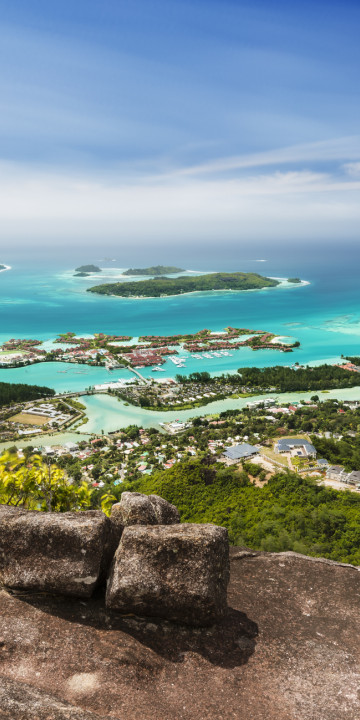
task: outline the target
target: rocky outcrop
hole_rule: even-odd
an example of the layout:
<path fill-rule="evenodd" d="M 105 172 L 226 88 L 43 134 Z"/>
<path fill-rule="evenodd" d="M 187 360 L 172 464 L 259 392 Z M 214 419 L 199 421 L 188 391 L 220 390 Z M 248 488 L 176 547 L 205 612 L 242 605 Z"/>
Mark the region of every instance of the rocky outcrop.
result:
<path fill-rule="evenodd" d="M 84 710 L 69 703 L 63 702 L 51 695 L 26 684 L 2 677 L 0 683 L 0 720 L 99 720 L 99 715 Z M 114 716 L 113 720 L 117 720 Z"/>
<path fill-rule="evenodd" d="M 228 542 L 228 534 L 224 528 L 211 525 L 182 524 L 169 526 L 143 527 L 139 525 L 125 528 L 118 548 L 116 552 L 107 586 L 106 603 L 108 608 L 126 613 L 166 618 L 173 621 L 200 626 L 212 624 L 220 620 L 226 610 L 226 594 L 229 577 Z"/>
<path fill-rule="evenodd" d="M 0 579 L 7 586 L 15 589 L 43 591 L 89 598 L 100 580 L 105 577 L 120 538 L 119 531 L 101 511 L 57 513 L 45 513 L 33 511 L 19 510 L 5 506 L 0 506 Z"/>
<path fill-rule="evenodd" d="M 113 520 L 124 526 L 139 525 L 172 525 L 180 522 L 180 518 L 179 513 L 176 507 L 157 495 L 146 495 L 134 492 L 123 492 L 120 503 L 113 505 L 111 515 Z"/>
<path fill-rule="evenodd" d="M 355 568 L 292 554 L 262 554 L 238 549 L 230 550 L 231 571 L 228 592 L 229 608 L 221 622 L 209 628 L 196 628 L 104 611 L 104 600 L 100 592 L 80 602 L 76 598 L 27 593 L 23 596 L 0 590 L 0 718 L 6 720 L 91 720 L 122 720 L 360 720 L 359 682 L 360 646 L 358 638 L 360 574 Z"/>

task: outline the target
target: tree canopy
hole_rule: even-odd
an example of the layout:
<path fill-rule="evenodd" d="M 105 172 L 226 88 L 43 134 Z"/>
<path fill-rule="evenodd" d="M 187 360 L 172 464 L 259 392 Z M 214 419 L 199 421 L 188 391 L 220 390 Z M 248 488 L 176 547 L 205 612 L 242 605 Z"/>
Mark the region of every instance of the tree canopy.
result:
<path fill-rule="evenodd" d="M 210 522 L 228 527 L 232 544 L 270 551 L 282 551 L 291 550 L 313 556 L 320 556 L 347 563 L 360 564 L 360 495 L 347 491 L 338 491 L 319 485 L 312 479 L 288 472 L 275 474 L 262 488 L 252 484 L 246 472 L 223 466 L 206 458 L 200 459 L 190 459 L 174 465 L 171 469 L 158 471 L 135 482 L 130 488 L 148 494 L 155 493 L 175 504 L 179 509 L 182 522 Z"/>

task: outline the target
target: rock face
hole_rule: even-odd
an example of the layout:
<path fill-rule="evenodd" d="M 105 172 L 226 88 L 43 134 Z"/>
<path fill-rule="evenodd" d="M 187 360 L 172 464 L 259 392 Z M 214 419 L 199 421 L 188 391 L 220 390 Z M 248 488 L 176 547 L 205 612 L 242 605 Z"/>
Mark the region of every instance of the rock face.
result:
<path fill-rule="evenodd" d="M 85 711 L 66 702 L 63 702 L 53 696 L 39 690 L 26 684 L 2 677 L 0 687 L 0 720 L 99 720 L 99 715 L 91 712 Z"/>
<path fill-rule="evenodd" d="M 48 513 L 20 510 L 0 505 L 0 579 L 6 586 L 18 589 L 37 590 L 81 597 L 90 597 L 95 587 L 107 572 L 119 540 L 119 531 L 101 511 L 72 512 L 64 513 Z"/>
<path fill-rule="evenodd" d="M 176 507 L 157 495 L 146 495 L 134 492 L 124 492 L 121 497 L 121 501 L 112 507 L 111 517 L 124 526 L 139 525 L 170 525 L 180 523 L 180 518 L 179 513 Z"/>
<path fill-rule="evenodd" d="M 106 603 L 108 608 L 125 613 L 161 617 L 178 622 L 197 626 L 210 625 L 220 620 L 226 610 L 226 595 L 229 578 L 229 551 L 227 531 L 223 528 L 211 525 L 182 524 L 180 525 L 149 527 L 134 526 L 125 528 L 122 538 L 115 556 L 107 586 Z"/>
<path fill-rule="evenodd" d="M 228 592 L 229 608 L 222 621 L 211 628 L 196 628 L 105 612 L 102 593 L 80 603 L 76 598 L 27 593 L 25 598 L 0 589 L 0 720 L 226 720 L 360 720 L 359 680 L 360 646 L 358 634 L 359 612 L 360 571 L 352 567 L 291 554 L 245 553 L 237 547 L 230 550 L 231 576 Z"/>

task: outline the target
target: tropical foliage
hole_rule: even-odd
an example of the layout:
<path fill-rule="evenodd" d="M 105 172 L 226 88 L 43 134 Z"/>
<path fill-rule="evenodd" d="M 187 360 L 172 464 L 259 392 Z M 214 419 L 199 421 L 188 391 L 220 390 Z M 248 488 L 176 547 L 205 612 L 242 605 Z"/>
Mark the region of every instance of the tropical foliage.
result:
<path fill-rule="evenodd" d="M 356 564 L 360 564 L 360 495 L 346 491 L 337 491 L 320 486 L 310 478 L 303 478 L 288 472 L 275 474 L 263 487 L 254 486 L 245 471 L 239 471 L 211 462 L 206 457 L 201 460 L 195 459 L 181 462 L 168 471 L 157 471 L 151 476 L 144 477 L 127 487 L 147 494 L 156 493 L 178 506 L 183 522 L 211 522 L 227 527 L 233 544 L 269 551 L 282 551 L 291 550 L 310 555 Z"/>
<path fill-rule="evenodd" d="M 330 389 L 334 388 L 353 387 L 359 385 L 359 377 L 357 373 L 354 373 L 336 366 L 324 364 L 316 367 L 302 367 L 294 368 L 283 366 L 277 366 L 265 368 L 249 367 L 239 369 L 244 386 L 251 388 L 261 389 L 265 390 L 271 388 L 275 389 L 280 392 L 307 391 Z"/>
<path fill-rule="evenodd" d="M 146 268 L 131 268 L 123 272 L 123 275 L 128 276 L 158 276 L 168 274 L 173 274 L 177 273 L 184 272 L 184 269 L 173 266 L 165 266 L 159 265 Z"/>
<path fill-rule="evenodd" d="M 190 292 L 228 289 L 237 290 L 246 290 L 277 286 L 279 282 L 273 279 L 267 278 L 255 273 L 236 273 L 213 273 L 200 276 L 182 276 L 177 278 L 159 277 L 154 279 L 132 282 L 103 284 L 89 288 L 88 291 L 103 294 L 116 295 L 124 297 L 157 297 L 169 295 L 177 295 Z"/>
<path fill-rule="evenodd" d="M 19 458 L 17 454 L 7 452 L 0 456 L 0 503 L 23 508 L 37 510 L 62 512 L 72 510 L 83 510 L 90 507 L 92 490 L 84 481 L 78 485 L 70 482 L 65 472 L 54 464 L 46 464 L 39 455 L 34 455 L 28 458 L 24 457 Z"/>
<path fill-rule="evenodd" d="M 52 389 L 45 386 L 30 385 L 18 383 L 15 384 L 11 383 L 0 382 L 0 407 L 14 403 L 35 400 L 41 398 L 55 395 L 55 390 Z"/>

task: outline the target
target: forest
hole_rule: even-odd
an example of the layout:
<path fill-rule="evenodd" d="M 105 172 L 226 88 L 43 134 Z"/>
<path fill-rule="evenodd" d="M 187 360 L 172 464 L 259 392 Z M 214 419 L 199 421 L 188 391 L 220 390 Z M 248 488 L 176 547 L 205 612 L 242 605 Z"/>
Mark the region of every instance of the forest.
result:
<path fill-rule="evenodd" d="M 332 465 L 337 464 L 344 465 L 346 471 L 350 472 L 351 471 L 360 469 L 360 454 L 359 435 L 355 437 L 345 437 L 338 440 L 323 438 L 313 437 L 312 442 L 317 451 L 318 456 L 325 457 Z"/>
<path fill-rule="evenodd" d="M 256 273 L 247 273 L 235 272 L 233 273 L 214 273 L 193 277 L 183 276 L 176 278 L 160 277 L 148 280 L 120 283 L 108 283 L 87 288 L 89 292 L 126 297 L 156 297 L 181 294 L 190 292 L 231 289 L 236 290 L 243 290 L 258 289 L 277 286 L 279 282 L 273 279 L 264 277 Z"/>
<path fill-rule="evenodd" d="M 307 391 L 317 391 L 350 387 L 354 387 L 360 384 L 359 374 L 345 370 L 337 366 L 324 364 L 316 367 L 294 367 L 278 366 L 263 368 L 251 367 L 243 368 L 239 368 L 238 372 L 241 376 L 244 386 L 251 388 L 263 390 L 271 389 L 280 392 Z"/>
<path fill-rule="evenodd" d="M 289 472 L 275 474 L 263 487 L 254 486 L 246 472 L 223 466 L 209 458 L 185 460 L 175 465 L 172 469 L 156 471 L 153 475 L 141 478 L 127 488 L 148 494 L 154 493 L 160 495 L 178 507 L 183 522 L 209 522 L 228 527 L 231 543 L 256 549 L 276 552 L 290 550 L 309 555 L 326 557 L 338 561 L 360 565 L 360 495 L 347 491 L 338 491 L 320 486 L 311 478 L 304 478 Z"/>
<path fill-rule="evenodd" d="M 30 401 L 45 397 L 50 397 L 55 395 L 55 390 L 52 389 L 45 386 L 30 385 L 18 383 L 15 384 L 0 382 L 0 407 L 2 407 L 13 403 Z"/>
<path fill-rule="evenodd" d="M 128 276 L 159 276 L 169 274 L 173 274 L 182 272 L 186 272 L 184 269 L 173 266 L 165 266 L 159 265 L 146 268 L 131 268 L 123 272 L 123 275 Z"/>

